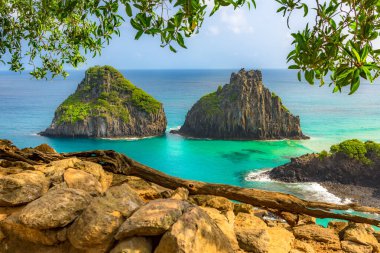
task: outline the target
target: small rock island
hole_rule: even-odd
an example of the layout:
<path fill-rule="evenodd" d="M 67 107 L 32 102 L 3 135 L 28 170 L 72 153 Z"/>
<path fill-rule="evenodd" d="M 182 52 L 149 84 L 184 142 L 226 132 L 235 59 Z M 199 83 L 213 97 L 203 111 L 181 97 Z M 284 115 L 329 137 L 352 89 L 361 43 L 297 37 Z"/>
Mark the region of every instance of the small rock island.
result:
<path fill-rule="evenodd" d="M 165 133 L 167 122 L 162 104 L 151 96 L 141 89 L 136 87 L 114 68 L 110 66 L 95 66 L 87 70 L 84 78 L 78 86 L 74 94 L 70 95 L 57 109 L 53 120 L 50 126 L 40 134 L 45 136 L 62 137 L 82 137 L 105 138 L 140 137 L 145 137 L 162 135 Z"/>
<path fill-rule="evenodd" d="M 300 120 L 298 116 L 292 115 L 289 111 L 282 103 L 281 99 L 263 85 L 261 71 L 255 70 L 247 71 L 243 69 L 231 75 L 230 83 L 221 88 L 221 86 L 214 92 L 204 96 L 195 104 L 187 114 L 184 125 L 178 130 L 172 130 L 171 133 L 177 133 L 186 137 L 218 139 L 237 140 L 243 140 L 292 139 L 307 139 L 308 137 L 303 134 L 300 125 Z"/>
<path fill-rule="evenodd" d="M 317 182 L 326 188 L 330 192 L 343 199 L 349 199 L 364 205 L 380 207 L 380 143 L 369 141 L 363 142 L 356 139 L 344 141 L 338 144 L 331 146 L 330 151 L 323 151 L 319 153 L 308 154 L 294 158 L 288 163 L 274 168 L 266 173 L 272 180 L 295 183 L 304 182 Z"/>

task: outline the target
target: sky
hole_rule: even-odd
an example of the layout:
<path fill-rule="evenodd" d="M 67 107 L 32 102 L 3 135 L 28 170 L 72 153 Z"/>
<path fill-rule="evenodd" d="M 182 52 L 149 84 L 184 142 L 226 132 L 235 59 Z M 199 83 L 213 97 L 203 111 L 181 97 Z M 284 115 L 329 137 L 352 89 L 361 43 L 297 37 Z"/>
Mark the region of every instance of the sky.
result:
<path fill-rule="evenodd" d="M 161 48 L 159 37 L 142 36 L 138 41 L 134 40 L 135 32 L 127 22 L 121 29 L 121 37 L 115 37 L 103 51 L 101 56 L 88 60 L 87 64 L 80 67 L 85 69 L 90 66 L 107 64 L 122 69 L 219 69 L 256 68 L 260 69 L 269 68 L 287 68 L 286 57 L 291 50 L 291 33 L 286 24 L 286 19 L 276 12 L 280 5 L 275 0 L 257 0 L 257 9 L 250 10 L 246 7 L 235 10 L 229 7 L 223 7 L 211 17 L 206 17 L 200 32 L 186 41 L 187 49 L 178 48 L 178 53 L 173 53 L 167 48 Z M 293 16 L 291 20 L 291 28 L 295 30 L 304 27 L 307 21 L 300 15 Z"/>
<path fill-rule="evenodd" d="M 303 11 L 291 16 L 291 31 L 287 26 L 285 17 L 275 11 L 281 6 L 274 0 L 256 0 L 257 8 L 249 10 L 247 6 L 235 10 L 231 7 L 221 7 L 212 17 L 206 16 L 203 24 L 198 34 L 186 39 L 187 50 L 177 46 L 178 52 L 174 53 L 167 48 L 160 48 L 160 38 L 143 35 L 138 41 L 134 39 L 136 32 L 131 26 L 129 20 L 120 27 L 121 37 L 115 36 L 108 45 L 104 48 L 101 55 L 94 58 L 89 55 L 85 64 L 81 65 L 78 69 L 84 69 L 96 65 L 110 65 L 120 69 L 237 69 L 241 68 L 270 69 L 287 68 L 286 56 L 292 49 L 291 43 L 292 39 L 291 32 L 304 28 L 308 20 L 303 17 Z M 0 70 L 9 70 L 9 65 L 0 65 Z M 32 66 L 25 64 L 26 70 L 30 70 Z M 71 70 L 72 66 L 66 66 L 65 70 Z M 316 0 L 305 0 L 305 2 L 312 3 Z M 213 7 L 210 3 L 209 13 Z M 314 18 L 309 14 L 309 20 Z"/>

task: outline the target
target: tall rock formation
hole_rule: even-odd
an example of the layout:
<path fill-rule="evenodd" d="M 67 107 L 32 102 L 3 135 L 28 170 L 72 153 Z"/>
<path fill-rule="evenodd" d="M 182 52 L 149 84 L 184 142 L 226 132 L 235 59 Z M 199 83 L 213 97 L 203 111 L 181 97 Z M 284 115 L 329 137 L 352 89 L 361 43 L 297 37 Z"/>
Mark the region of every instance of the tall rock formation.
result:
<path fill-rule="evenodd" d="M 265 88 L 262 82 L 262 73 L 257 70 L 246 71 L 243 69 L 231 75 L 230 83 L 223 87 L 219 87 L 217 91 L 204 96 L 195 104 L 187 114 L 184 125 L 178 130 L 170 131 L 189 137 L 219 139 L 245 140 L 258 139 L 262 140 L 269 139 L 281 139 L 285 138 L 294 139 L 304 139 L 309 138 L 303 134 L 301 130 L 299 117 L 292 115 L 282 103 L 279 97 Z"/>
<path fill-rule="evenodd" d="M 78 86 L 74 94 L 70 95 L 57 109 L 53 120 L 50 126 L 40 134 L 46 136 L 79 137 L 104 137 L 108 138 L 123 137 L 144 137 L 161 135 L 165 133 L 167 121 L 162 104 L 145 92 L 135 86 L 129 81 L 125 79 L 121 73 L 112 67 L 108 66 L 101 67 L 97 66 L 91 68 L 86 71 L 85 77 Z"/>

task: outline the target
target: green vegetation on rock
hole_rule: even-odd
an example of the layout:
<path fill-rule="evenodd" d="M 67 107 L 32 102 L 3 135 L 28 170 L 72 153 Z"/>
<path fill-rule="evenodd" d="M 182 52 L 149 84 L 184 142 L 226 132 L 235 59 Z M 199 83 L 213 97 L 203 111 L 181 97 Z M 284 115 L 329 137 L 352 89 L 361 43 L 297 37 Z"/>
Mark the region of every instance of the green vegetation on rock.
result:
<path fill-rule="evenodd" d="M 271 98 L 274 99 L 272 98 L 277 98 L 279 101 L 283 110 L 287 112 L 290 112 L 288 108 L 287 107 L 283 105 L 282 100 L 276 93 L 272 92 L 271 93 Z"/>
<path fill-rule="evenodd" d="M 199 104 L 200 102 L 202 108 L 204 108 L 207 114 L 210 115 L 221 113 L 222 113 L 222 109 L 220 107 L 220 100 L 218 96 L 217 92 L 212 92 L 202 97 L 199 101 Z"/>
<path fill-rule="evenodd" d="M 119 118 L 125 122 L 129 121 L 130 114 L 126 106 L 129 104 L 147 113 L 153 114 L 158 113 L 161 108 L 161 103 L 141 89 L 136 87 L 129 81 L 118 71 L 114 68 L 110 66 L 97 66 L 89 68 L 86 72 L 86 77 L 79 86 L 76 92 L 68 97 L 57 109 L 58 119 L 56 124 L 69 123 L 74 123 L 85 119 L 89 116 L 108 118 L 107 117 Z"/>
<path fill-rule="evenodd" d="M 347 140 L 335 145 L 332 145 L 330 149 L 330 153 L 324 150 L 319 153 L 319 159 L 323 159 L 333 154 L 342 153 L 348 156 L 349 158 L 357 160 L 365 164 L 370 164 L 373 162 L 371 157 L 380 157 L 380 144 L 370 141 L 363 142 L 359 140 L 355 139 L 350 139 L 352 140 Z"/>

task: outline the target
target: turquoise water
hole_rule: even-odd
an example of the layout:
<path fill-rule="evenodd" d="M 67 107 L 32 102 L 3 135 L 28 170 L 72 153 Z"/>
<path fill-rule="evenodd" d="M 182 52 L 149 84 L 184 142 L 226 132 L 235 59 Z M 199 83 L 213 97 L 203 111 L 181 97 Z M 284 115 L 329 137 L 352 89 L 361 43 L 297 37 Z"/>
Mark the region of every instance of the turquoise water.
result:
<path fill-rule="evenodd" d="M 76 139 L 68 138 L 50 138 L 38 136 L 38 132 L 44 130 L 51 122 L 55 109 L 67 96 L 73 92 L 84 75 L 84 71 L 73 71 L 67 80 L 39 81 L 33 80 L 26 74 L 16 74 L 8 72 L 0 72 L 0 138 L 8 138 L 21 148 L 47 143 L 60 152 L 99 149 L 113 149 L 123 153 L 141 162 L 174 176 L 209 182 L 224 183 L 247 187 L 254 187 L 291 193 L 304 198 L 320 200 L 337 201 L 334 197 L 325 192 L 316 184 L 298 185 L 300 184 L 287 185 L 268 181 L 265 178 L 259 182 L 252 182 L 246 179 L 251 172 L 274 167 L 286 163 L 292 157 L 328 148 L 332 144 L 349 138 L 370 139 L 380 142 L 380 85 L 363 84 L 357 93 L 351 96 L 344 94 L 332 94 L 330 87 L 311 86 L 305 83 L 299 83 L 296 79 L 296 73 L 289 70 L 263 70 L 264 84 L 281 97 L 288 110 L 301 117 L 302 131 L 312 139 L 300 141 L 219 141 L 187 139 L 167 133 L 166 136 L 139 140 Z M 218 85 L 228 83 L 232 70 L 138 70 L 126 71 L 121 72 L 135 84 L 163 102 L 168 119 L 168 130 L 180 126 L 183 122 L 187 111 L 201 96 L 216 89 Z"/>

